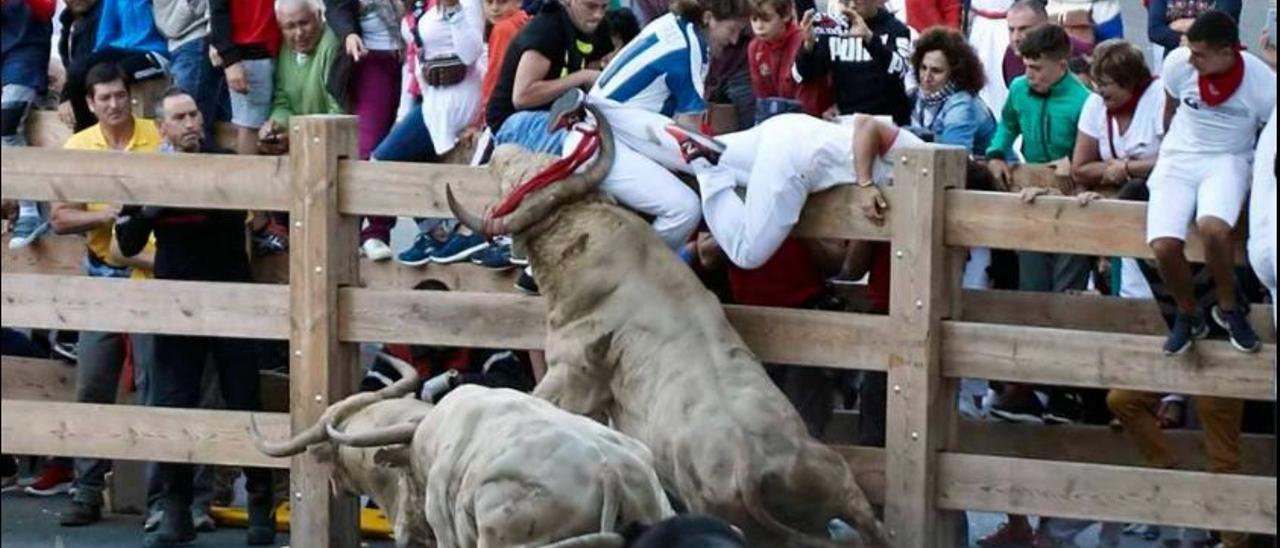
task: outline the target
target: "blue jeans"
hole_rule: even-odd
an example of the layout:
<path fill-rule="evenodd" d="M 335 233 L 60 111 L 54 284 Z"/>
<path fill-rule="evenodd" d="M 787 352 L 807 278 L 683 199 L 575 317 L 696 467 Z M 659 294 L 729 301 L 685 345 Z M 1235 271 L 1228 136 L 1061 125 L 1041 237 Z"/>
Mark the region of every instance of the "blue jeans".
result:
<path fill-rule="evenodd" d="M 173 51 L 170 69 L 174 85 L 182 88 L 192 95 L 205 121 L 206 139 L 212 142 L 214 122 L 226 119 L 230 110 L 229 97 L 222 71 L 216 70 L 211 64 L 207 56 L 208 44 L 207 38 L 200 38 L 187 42 Z"/>
<path fill-rule="evenodd" d="M 435 151 L 434 144 L 424 120 L 420 100 L 400 121 L 396 123 L 371 154 L 372 161 L 385 161 L 430 163 L 439 162 L 439 157 Z M 421 233 L 428 233 L 436 226 L 443 224 L 450 219 L 441 219 L 415 218 Z M 446 229 L 451 229 L 451 225 L 446 225 Z"/>
<path fill-rule="evenodd" d="M 548 134 L 549 114 L 545 111 L 520 111 L 511 115 L 494 134 L 493 141 L 495 147 L 504 144 L 516 144 L 530 151 L 549 154 L 559 157 L 562 151 L 562 147 L 568 132 L 562 129 Z"/>
<path fill-rule="evenodd" d="M 371 159 L 377 161 L 416 162 L 425 163 L 436 162 L 439 158 L 435 151 L 434 144 L 425 123 L 420 102 L 413 106 L 401 120 L 397 122 L 372 152 Z"/>

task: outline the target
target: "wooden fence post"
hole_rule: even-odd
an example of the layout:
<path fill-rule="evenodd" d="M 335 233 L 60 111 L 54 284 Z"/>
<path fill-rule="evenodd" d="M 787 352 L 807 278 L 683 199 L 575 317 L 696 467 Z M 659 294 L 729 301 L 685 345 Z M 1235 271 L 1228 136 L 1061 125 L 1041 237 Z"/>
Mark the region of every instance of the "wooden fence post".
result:
<path fill-rule="evenodd" d="M 956 516 L 937 510 L 935 492 L 938 454 L 947 442 L 954 405 L 954 383 L 945 382 L 941 374 L 941 320 L 950 314 L 952 282 L 944 241 L 945 187 L 964 185 L 966 154 L 960 149 L 929 148 L 908 150 L 896 159 L 895 179 L 896 201 L 889 206 L 892 226 L 892 272 L 890 315 L 899 339 L 889 358 L 886 436 L 886 523 L 894 546 L 909 548 L 934 546 L 950 548 L 955 545 Z"/>
<path fill-rule="evenodd" d="M 357 283 L 357 218 L 338 214 L 337 160 L 357 157 L 356 118 L 352 116 L 305 116 L 291 119 L 289 164 L 293 197 L 290 215 L 290 265 L 289 272 L 291 317 L 290 340 L 290 407 L 292 430 L 296 433 L 314 423 L 330 403 L 352 393 L 358 368 L 358 345 L 338 342 L 338 288 Z M 359 537 L 357 500 L 349 496 L 334 496 L 330 487 L 331 468 L 307 452 L 291 460 L 291 546 L 347 548 L 357 546 Z"/>

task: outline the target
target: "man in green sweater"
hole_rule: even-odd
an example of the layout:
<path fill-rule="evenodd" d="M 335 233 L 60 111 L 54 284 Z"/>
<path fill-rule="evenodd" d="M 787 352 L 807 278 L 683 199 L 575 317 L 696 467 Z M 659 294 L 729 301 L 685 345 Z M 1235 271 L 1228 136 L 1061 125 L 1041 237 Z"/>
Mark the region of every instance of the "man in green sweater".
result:
<path fill-rule="evenodd" d="M 272 112 L 269 119 L 259 130 L 259 148 L 268 153 L 282 153 L 288 150 L 287 124 L 291 116 L 314 114 L 342 114 L 346 111 L 330 91 L 334 87 L 329 85 L 340 53 L 338 40 L 322 19 L 318 0 L 281 0 L 276 3 L 276 16 L 286 47 L 282 48 L 277 58 Z"/>
<path fill-rule="evenodd" d="M 1091 91 L 1068 71 L 1068 62 L 1072 53 L 1071 42 L 1065 30 L 1055 25 L 1045 25 L 1030 32 L 1018 50 L 1027 67 L 1026 75 L 1017 79 L 1011 84 L 1009 97 L 1004 109 L 1001 123 L 987 153 L 991 170 L 998 182 L 1007 186 L 1011 180 L 1010 160 L 1014 142 L 1020 135 L 1023 139 L 1022 152 L 1027 163 L 1042 164 L 1072 156 L 1075 144 L 1079 117 Z M 1089 258 L 1070 255 L 1019 252 L 1019 285 L 1022 290 L 1059 292 L 1086 287 L 1090 266 Z"/>

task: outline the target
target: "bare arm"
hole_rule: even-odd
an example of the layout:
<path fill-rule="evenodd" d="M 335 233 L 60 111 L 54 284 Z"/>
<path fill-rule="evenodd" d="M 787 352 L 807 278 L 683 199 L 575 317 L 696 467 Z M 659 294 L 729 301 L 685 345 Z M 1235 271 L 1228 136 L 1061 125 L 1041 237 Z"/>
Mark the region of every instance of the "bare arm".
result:
<path fill-rule="evenodd" d="M 117 206 L 98 211 L 88 211 L 84 204 L 61 202 L 56 202 L 51 206 L 50 225 L 56 235 L 81 234 L 113 223 L 119 211 Z"/>
<path fill-rule="evenodd" d="M 518 109 L 529 109 L 550 103 L 570 89 L 592 85 L 600 72 L 593 70 L 582 70 L 556 80 L 544 80 L 551 67 L 551 61 L 539 52 L 531 50 L 523 53 L 517 67 L 512 96 L 513 105 Z"/>
<path fill-rule="evenodd" d="M 133 268 L 140 268 L 148 270 L 154 270 L 154 265 L 155 253 L 154 249 L 144 249 L 140 252 L 132 256 L 126 256 L 122 251 L 116 238 L 113 238 L 111 242 L 110 255 L 110 262 L 116 264 Z"/>
<path fill-rule="evenodd" d="M 1075 148 L 1072 158 L 1072 177 L 1075 184 L 1083 188 L 1091 190 L 1101 186 L 1108 163 L 1101 160 L 1098 140 L 1082 132 L 1078 132 Z"/>

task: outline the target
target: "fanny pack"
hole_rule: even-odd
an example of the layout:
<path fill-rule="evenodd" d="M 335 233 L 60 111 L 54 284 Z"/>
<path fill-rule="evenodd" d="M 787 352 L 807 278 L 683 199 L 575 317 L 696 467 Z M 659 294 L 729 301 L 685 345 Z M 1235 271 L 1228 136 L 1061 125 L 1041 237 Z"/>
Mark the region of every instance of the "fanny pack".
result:
<path fill-rule="evenodd" d="M 467 78 L 468 67 L 456 54 L 422 60 L 422 69 L 427 85 L 434 87 L 447 87 L 459 84 Z"/>

